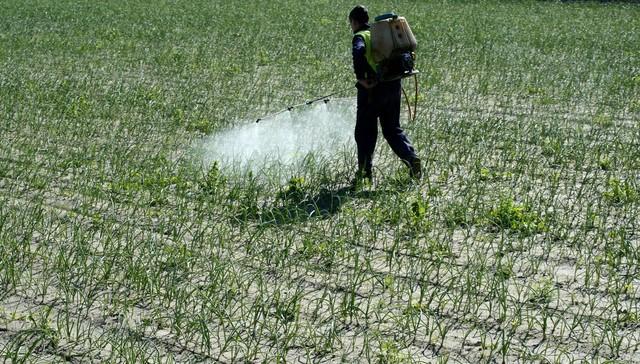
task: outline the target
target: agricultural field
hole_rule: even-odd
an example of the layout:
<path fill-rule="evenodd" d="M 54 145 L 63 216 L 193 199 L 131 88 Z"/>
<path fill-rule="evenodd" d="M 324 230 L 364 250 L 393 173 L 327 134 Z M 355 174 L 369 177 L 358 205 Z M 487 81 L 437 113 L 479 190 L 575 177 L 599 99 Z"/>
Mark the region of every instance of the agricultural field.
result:
<path fill-rule="evenodd" d="M 293 104 L 341 89 L 340 102 L 355 102 L 347 14 L 355 4 L 341 0 L 277 1 L 3 0 L 0 9 L 0 361 L 11 363 L 274 362 L 477 363 L 507 362 L 566 363 L 640 363 L 640 5 L 629 2 L 485 1 L 369 1 L 372 15 L 391 11 L 406 16 L 417 38 L 418 112 L 412 123 L 403 110 L 403 124 L 423 160 L 425 177 L 411 182 L 404 167 L 380 136 L 372 185 L 354 192 L 348 188 L 355 171 L 355 141 L 326 155 L 310 155 L 298 166 L 265 165 L 262 169 L 225 168 L 213 160 L 204 163 L 198 147 L 202 140 Z M 413 102 L 411 79 L 404 84 Z M 277 119 L 260 123 L 273 128 Z"/>

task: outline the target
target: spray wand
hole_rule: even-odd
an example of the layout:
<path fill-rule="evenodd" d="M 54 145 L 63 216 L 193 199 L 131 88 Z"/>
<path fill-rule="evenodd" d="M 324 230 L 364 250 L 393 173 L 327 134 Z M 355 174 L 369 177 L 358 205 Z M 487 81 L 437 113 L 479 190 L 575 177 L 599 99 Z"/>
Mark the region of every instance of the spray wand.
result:
<path fill-rule="evenodd" d="M 276 116 L 287 111 L 292 111 L 292 110 L 301 106 L 310 105 L 314 103 L 319 101 L 323 101 L 327 104 L 330 100 L 330 97 L 334 96 L 343 92 L 351 88 L 352 87 L 346 88 L 334 92 L 330 94 L 315 98 L 304 102 L 299 104 L 293 105 L 279 111 L 262 117 L 257 119 L 256 124 L 262 120 Z"/>

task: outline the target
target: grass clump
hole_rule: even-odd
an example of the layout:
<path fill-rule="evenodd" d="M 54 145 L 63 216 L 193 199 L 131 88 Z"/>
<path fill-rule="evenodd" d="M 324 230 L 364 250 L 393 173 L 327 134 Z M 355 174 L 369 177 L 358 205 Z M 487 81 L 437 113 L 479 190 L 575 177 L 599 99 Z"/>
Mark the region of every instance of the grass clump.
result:
<path fill-rule="evenodd" d="M 459 202 L 453 202 L 445 207 L 444 212 L 444 220 L 445 224 L 448 228 L 467 227 L 473 224 L 474 220 L 472 215 L 467 204 Z"/>
<path fill-rule="evenodd" d="M 547 227 L 544 221 L 533 209 L 529 204 L 520 204 L 516 202 L 511 198 L 502 198 L 495 207 L 490 210 L 487 215 L 487 219 L 490 226 L 499 229 L 514 231 L 521 234 L 528 235 L 539 233 L 546 231 Z"/>
<path fill-rule="evenodd" d="M 200 187 L 204 194 L 214 196 L 220 193 L 224 188 L 227 182 L 226 178 L 221 172 L 219 167 L 217 163 L 214 163 L 200 181 Z"/>
<path fill-rule="evenodd" d="M 622 181 L 617 178 L 610 178 L 607 182 L 607 189 L 602 194 L 605 200 L 612 204 L 627 204 L 636 202 L 639 198 L 639 194 L 638 191 L 634 185 L 628 181 Z"/>
<path fill-rule="evenodd" d="M 279 191 L 276 198 L 284 202 L 296 203 L 300 203 L 308 196 L 307 189 L 307 185 L 303 177 L 292 177 L 288 182 L 286 186 L 283 190 Z"/>
<path fill-rule="evenodd" d="M 554 296 L 555 287 L 553 282 L 549 277 L 545 277 L 532 285 L 529 294 L 528 301 L 532 303 L 544 305 L 548 305 L 552 300 Z"/>

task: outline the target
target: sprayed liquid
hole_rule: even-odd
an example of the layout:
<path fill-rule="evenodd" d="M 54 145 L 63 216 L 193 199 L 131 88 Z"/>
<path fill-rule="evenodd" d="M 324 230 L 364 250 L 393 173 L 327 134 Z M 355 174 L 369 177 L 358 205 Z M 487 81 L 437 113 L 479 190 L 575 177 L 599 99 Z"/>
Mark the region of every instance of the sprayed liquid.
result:
<path fill-rule="evenodd" d="M 222 168 L 240 171 L 252 171 L 255 175 L 272 168 L 295 168 L 301 165 L 306 158 L 311 155 L 318 157 L 330 157 L 343 150 L 352 141 L 356 107 L 354 99 L 336 99 L 327 103 L 321 102 L 298 108 L 258 122 L 243 123 L 230 129 L 216 133 L 204 139 L 202 144 L 203 162 L 208 166 L 216 163 Z"/>

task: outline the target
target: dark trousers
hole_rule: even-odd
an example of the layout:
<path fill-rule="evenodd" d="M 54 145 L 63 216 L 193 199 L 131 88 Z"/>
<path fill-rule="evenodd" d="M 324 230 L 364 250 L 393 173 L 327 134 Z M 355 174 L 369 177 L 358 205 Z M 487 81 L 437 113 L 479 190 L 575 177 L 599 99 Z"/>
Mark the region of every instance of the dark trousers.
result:
<path fill-rule="evenodd" d="M 372 173 L 372 161 L 378 134 L 377 119 L 379 118 L 383 135 L 394 152 L 405 164 L 409 164 L 416 156 L 414 149 L 399 123 L 401 100 L 401 81 L 382 82 L 370 90 L 359 86 L 357 98 L 357 115 L 355 133 L 358 155 L 358 171 L 369 177 Z"/>

